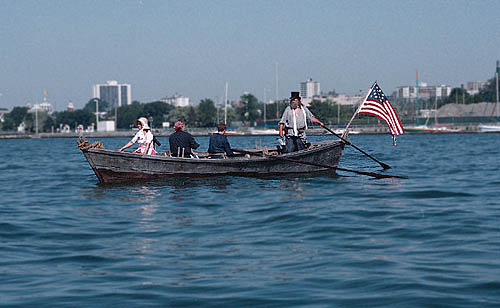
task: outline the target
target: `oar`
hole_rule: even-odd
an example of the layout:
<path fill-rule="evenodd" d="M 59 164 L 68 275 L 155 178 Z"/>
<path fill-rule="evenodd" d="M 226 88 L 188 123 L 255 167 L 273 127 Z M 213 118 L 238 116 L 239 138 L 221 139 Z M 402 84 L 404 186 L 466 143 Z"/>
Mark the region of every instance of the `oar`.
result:
<path fill-rule="evenodd" d="M 378 163 L 385 169 L 389 169 L 392 167 L 380 161 L 379 161 L 375 158 L 361 149 L 356 146 L 347 140 L 343 138 L 334 132 L 334 131 L 327 127 L 323 125 L 322 127 L 340 139 L 347 144 L 351 146 L 367 156 Z"/>
<path fill-rule="evenodd" d="M 263 153 L 262 154 L 254 152 L 240 149 L 232 149 L 233 152 L 237 152 L 252 155 L 261 156 L 263 155 L 270 158 L 301 164 L 309 165 L 328 169 L 337 170 L 354 173 L 358 174 L 365 175 L 377 178 L 397 178 L 408 179 L 408 177 L 402 176 L 395 176 L 391 175 L 381 174 L 370 172 L 359 171 L 348 169 L 332 166 L 311 162 L 302 161 L 280 156 L 275 156 Z"/>

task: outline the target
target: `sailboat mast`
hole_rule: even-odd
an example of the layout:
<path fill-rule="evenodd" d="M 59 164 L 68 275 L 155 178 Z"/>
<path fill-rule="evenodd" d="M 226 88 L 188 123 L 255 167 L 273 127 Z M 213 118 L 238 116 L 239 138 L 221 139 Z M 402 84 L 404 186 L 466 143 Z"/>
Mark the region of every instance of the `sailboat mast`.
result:
<path fill-rule="evenodd" d="M 276 111 L 276 118 L 279 119 L 279 111 L 278 94 L 278 64 L 276 61 L 275 66 L 275 93 Z"/>
<path fill-rule="evenodd" d="M 36 106 L 35 104 L 35 114 L 36 130 L 36 135 L 38 135 L 38 110 L 39 106 Z"/>
<path fill-rule="evenodd" d="M 224 104 L 225 102 L 224 109 L 224 124 L 228 125 L 227 124 L 227 108 L 228 92 L 228 82 L 226 82 L 225 87 L 225 95 Z"/>
<path fill-rule="evenodd" d="M 266 92 L 266 88 L 264 88 L 264 103 L 263 101 L 264 105 L 263 107 L 264 109 L 264 127 L 266 127 L 266 105 L 267 101 Z"/>
<path fill-rule="evenodd" d="M 500 65 L 500 61 L 497 60 L 496 75 L 496 115 L 498 118 L 499 114 L 499 79 Z"/>
<path fill-rule="evenodd" d="M 418 97 L 418 69 L 416 72 L 416 83 L 415 92 L 416 98 L 415 102 L 416 106 L 416 123 L 414 124 L 418 125 L 418 114 L 419 110 Z"/>
<path fill-rule="evenodd" d="M 436 127 L 438 122 L 437 119 L 437 95 L 435 95 L 434 113 L 434 124 Z"/>

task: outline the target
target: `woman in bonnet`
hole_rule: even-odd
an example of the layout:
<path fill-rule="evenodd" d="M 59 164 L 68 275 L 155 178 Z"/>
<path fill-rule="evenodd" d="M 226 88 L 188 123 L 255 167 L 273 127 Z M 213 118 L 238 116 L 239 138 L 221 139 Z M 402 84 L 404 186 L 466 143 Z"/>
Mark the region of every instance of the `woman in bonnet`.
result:
<path fill-rule="evenodd" d="M 154 148 L 153 139 L 153 135 L 149 126 L 148 125 L 148 121 L 145 117 L 141 117 L 135 121 L 134 119 L 134 123 L 138 128 L 139 130 L 131 140 L 118 151 L 122 152 L 123 151 L 137 142 L 139 146 L 137 150 L 132 153 L 155 155 L 157 154 Z"/>

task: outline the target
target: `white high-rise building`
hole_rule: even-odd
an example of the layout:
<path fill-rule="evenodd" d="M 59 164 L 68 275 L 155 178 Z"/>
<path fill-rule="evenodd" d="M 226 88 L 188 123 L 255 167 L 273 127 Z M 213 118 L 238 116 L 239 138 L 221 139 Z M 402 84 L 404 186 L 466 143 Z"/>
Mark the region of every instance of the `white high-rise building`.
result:
<path fill-rule="evenodd" d="M 131 84 L 119 84 L 116 80 L 111 80 L 104 84 L 97 84 L 93 86 L 93 97 L 108 102 L 110 107 L 118 106 L 122 106 L 123 104 L 130 105 L 131 103 Z"/>
<path fill-rule="evenodd" d="M 185 107 L 190 106 L 190 102 L 189 97 L 187 97 L 180 95 L 176 94 L 176 95 L 170 97 L 166 97 L 159 100 L 161 101 L 171 105 L 175 107 Z"/>
<path fill-rule="evenodd" d="M 316 96 L 320 96 L 320 83 L 309 78 L 307 81 L 303 82 L 300 83 L 300 95 L 302 99 L 311 99 Z"/>
<path fill-rule="evenodd" d="M 439 99 L 448 97 L 451 93 L 451 86 L 444 85 L 434 86 L 428 86 L 427 83 L 421 82 L 418 88 L 418 95 L 419 99 L 433 99 L 437 98 Z M 412 99 L 416 98 L 416 86 L 402 86 L 397 88 L 394 94 L 395 98 Z"/>

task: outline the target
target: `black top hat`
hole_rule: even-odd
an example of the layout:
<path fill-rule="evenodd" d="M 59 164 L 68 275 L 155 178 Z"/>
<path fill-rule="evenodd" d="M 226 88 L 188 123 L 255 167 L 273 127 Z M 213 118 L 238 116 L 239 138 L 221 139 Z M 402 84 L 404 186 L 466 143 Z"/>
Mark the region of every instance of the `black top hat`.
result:
<path fill-rule="evenodd" d="M 291 92 L 290 100 L 296 99 L 296 98 L 300 100 L 301 99 L 300 94 L 299 92 Z"/>

